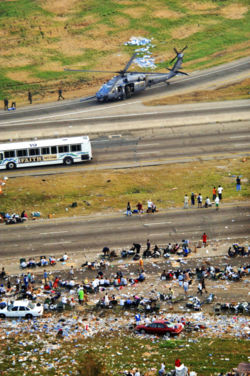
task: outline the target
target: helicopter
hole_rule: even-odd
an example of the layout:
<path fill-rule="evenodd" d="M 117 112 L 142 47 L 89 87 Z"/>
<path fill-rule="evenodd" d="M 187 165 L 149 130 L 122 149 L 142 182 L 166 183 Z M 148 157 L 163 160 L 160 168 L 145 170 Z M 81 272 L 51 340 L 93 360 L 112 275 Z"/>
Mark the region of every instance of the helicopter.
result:
<path fill-rule="evenodd" d="M 185 75 L 189 75 L 184 72 L 179 70 L 182 65 L 184 55 L 183 53 L 187 46 L 186 46 L 180 51 L 174 48 L 176 54 L 174 58 L 169 62 L 171 63 L 175 62 L 172 68 L 165 68 L 169 70 L 169 73 L 143 72 L 132 71 L 128 71 L 129 68 L 138 54 L 139 53 L 135 52 L 126 65 L 123 70 L 117 71 L 86 70 L 70 69 L 64 69 L 65 71 L 78 72 L 110 73 L 114 73 L 118 74 L 104 84 L 97 92 L 93 98 L 96 97 L 98 102 L 106 102 L 116 100 L 121 100 L 129 98 L 134 94 L 154 85 L 167 81 L 173 77 L 180 74 Z"/>

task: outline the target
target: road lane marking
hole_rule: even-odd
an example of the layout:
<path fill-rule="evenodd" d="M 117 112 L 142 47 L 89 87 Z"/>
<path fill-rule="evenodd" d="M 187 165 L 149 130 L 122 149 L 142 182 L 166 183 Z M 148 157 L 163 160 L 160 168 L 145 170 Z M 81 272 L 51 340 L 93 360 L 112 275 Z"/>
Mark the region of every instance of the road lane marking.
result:
<path fill-rule="evenodd" d="M 159 145 L 159 143 L 151 143 L 147 144 L 142 144 L 136 146 L 139 147 L 152 146 Z"/>
<path fill-rule="evenodd" d="M 58 231 L 56 232 L 48 232 L 40 233 L 40 235 L 44 235 L 53 234 L 65 233 L 69 231 Z"/>
<path fill-rule="evenodd" d="M 61 241 L 63 242 L 59 242 L 45 243 L 43 244 L 44 246 L 49 245 L 66 244 L 73 243 L 70 241 Z"/>
<path fill-rule="evenodd" d="M 235 146 L 243 146 L 250 145 L 249 141 L 248 143 L 236 144 L 233 145 Z"/>
<path fill-rule="evenodd" d="M 241 135 L 243 136 L 231 136 L 228 138 L 232 139 L 245 138 L 249 136 L 247 135 L 243 135 L 245 136 Z"/>
<path fill-rule="evenodd" d="M 158 151 L 152 151 L 150 152 L 136 152 L 136 154 L 141 154 L 139 155 L 148 154 L 152 154 L 160 152 Z"/>
<path fill-rule="evenodd" d="M 144 226 L 151 226 L 165 224 L 170 224 L 173 222 L 161 222 L 157 223 L 151 223 L 147 224 L 149 223 L 144 224 Z"/>

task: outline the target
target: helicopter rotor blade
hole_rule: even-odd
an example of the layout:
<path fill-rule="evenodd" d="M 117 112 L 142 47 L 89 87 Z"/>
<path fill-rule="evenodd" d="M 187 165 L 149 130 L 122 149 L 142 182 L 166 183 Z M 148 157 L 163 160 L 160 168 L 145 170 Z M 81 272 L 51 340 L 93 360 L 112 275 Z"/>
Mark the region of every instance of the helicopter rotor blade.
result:
<path fill-rule="evenodd" d="M 177 57 L 177 55 L 168 63 L 172 64 L 174 62 Z"/>
<path fill-rule="evenodd" d="M 177 56 L 179 53 L 175 47 L 174 50 Z"/>
<path fill-rule="evenodd" d="M 180 52 L 182 52 L 180 53 L 184 52 L 184 50 L 189 46 L 186 45 Z"/>
<path fill-rule="evenodd" d="M 64 69 L 64 71 L 79 72 L 87 72 L 102 73 L 117 73 L 117 74 L 121 72 L 117 71 L 109 71 L 93 70 L 89 70 L 73 69 Z"/>
<path fill-rule="evenodd" d="M 126 65 L 124 69 L 120 72 L 119 73 L 123 74 L 127 72 L 128 69 L 137 55 L 139 53 L 135 52 L 129 61 Z"/>
<path fill-rule="evenodd" d="M 187 75 L 188 77 L 188 74 L 182 71 L 181 71 L 177 70 L 179 71 L 174 72 L 178 74 Z"/>

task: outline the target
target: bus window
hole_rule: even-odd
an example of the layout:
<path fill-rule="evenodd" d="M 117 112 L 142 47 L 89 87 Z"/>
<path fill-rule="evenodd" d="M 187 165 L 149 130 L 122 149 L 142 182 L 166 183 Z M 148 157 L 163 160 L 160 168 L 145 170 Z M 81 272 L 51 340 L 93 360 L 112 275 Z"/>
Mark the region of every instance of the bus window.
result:
<path fill-rule="evenodd" d="M 3 153 L 0 153 L 0 160 L 3 160 Z"/>
<path fill-rule="evenodd" d="M 52 146 L 51 149 L 51 154 L 57 154 L 57 146 Z"/>
<path fill-rule="evenodd" d="M 20 157 L 27 156 L 28 154 L 26 149 L 20 149 L 22 150 L 17 150 L 17 156 Z"/>
<path fill-rule="evenodd" d="M 29 156 L 40 155 L 40 149 L 39 148 L 35 148 L 33 149 L 29 149 Z"/>
<path fill-rule="evenodd" d="M 9 151 L 5 151 L 4 154 L 5 158 L 11 158 L 15 157 L 15 151 L 13 150 Z"/>
<path fill-rule="evenodd" d="M 70 146 L 71 152 L 81 151 L 81 145 L 79 144 L 75 144 L 77 145 L 72 145 Z"/>
<path fill-rule="evenodd" d="M 41 154 L 46 155 L 46 154 L 50 154 L 50 150 L 49 147 L 43 147 L 41 150 Z"/>
<path fill-rule="evenodd" d="M 59 146 L 58 149 L 59 153 L 62 153 L 69 152 L 69 146 L 67 145 L 62 145 L 64 146 Z"/>

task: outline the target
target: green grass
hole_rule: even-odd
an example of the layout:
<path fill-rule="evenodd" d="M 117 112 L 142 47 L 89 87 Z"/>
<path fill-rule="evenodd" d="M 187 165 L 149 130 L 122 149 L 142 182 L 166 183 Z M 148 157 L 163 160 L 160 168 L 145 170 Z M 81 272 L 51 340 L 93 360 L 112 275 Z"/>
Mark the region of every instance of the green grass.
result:
<path fill-rule="evenodd" d="M 193 11 L 191 7 L 180 0 L 158 0 L 157 5 L 153 2 L 131 1 L 129 5 L 110 0 L 103 2 L 96 0 L 85 2 L 79 1 L 70 9 L 54 11 L 53 7 L 46 10 L 43 3 L 30 0 L 18 0 L 9 2 L 0 2 L 0 26 L 5 32 L 5 36 L 2 40 L 2 57 L 0 61 L 0 97 L 16 94 L 17 85 L 11 86 L 1 85 L 1 81 L 9 81 L 8 74 L 19 67 L 11 57 L 12 51 L 16 51 L 16 56 L 23 56 L 22 48 L 25 48 L 25 56 L 31 56 L 36 69 L 30 70 L 30 64 L 24 62 L 22 68 L 35 80 L 43 80 L 49 87 L 51 83 L 65 81 L 65 87 L 69 88 L 71 82 L 74 89 L 77 81 L 72 74 L 63 71 L 63 67 L 81 64 L 86 68 L 98 69 L 104 64 L 108 65 L 111 54 L 123 52 L 127 52 L 128 56 L 132 54 L 135 48 L 124 46 L 123 43 L 133 35 L 138 35 L 153 38 L 154 48 L 153 53 L 159 57 L 166 52 L 173 52 L 173 47 L 180 48 L 187 44 L 189 48 L 186 52 L 184 61 L 188 66 L 188 70 L 219 64 L 249 54 L 249 45 L 239 46 L 249 40 L 250 22 L 250 12 L 243 14 L 240 19 L 227 19 L 221 13 L 221 9 L 232 4 L 243 6 L 249 6 L 247 0 L 240 0 L 236 3 L 232 0 L 211 2 L 214 8 L 203 11 Z M 88 36 L 89 41 L 93 40 L 93 46 L 79 47 L 79 54 L 72 54 L 59 47 L 58 43 L 73 38 L 78 35 L 84 37 Z M 192 27 L 192 25 L 200 25 L 201 30 L 180 39 L 175 38 L 175 30 L 183 26 Z M 157 17 L 153 12 L 165 7 L 180 14 L 179 18 L 170 17 L 166 18 Z M 43 73 L 43 66 L 52 62 L 59 62 L 58 67 L 50 74 L 49 69 Z M 144 11 L 139 12 L 136 17 L 126 14 L 127 7 L 136 11 L 138 7 Z M 116 22 L 117 16 L 125 19 L 128 23 L 122 24 Z M 28 83 L 26 88 L 19 87 L 19 93 L 26 92 L 27 88 L 33 89 Z M 220 51 L 224 52 L 220 58 L 213 58 L 213 54 Z M 159 69 L 168 65 L 168 60 L 164 63 L 159 64 Z M 190 1 L 190 3 L 207 4 L 203 1 Z M 66 18 L 66 20 L 58 18 L 58 14 Z M 96 42 L 104 47 L 96 48 Z M 121 66 L 117 58 L 117 70 Z M 92 17 L 92 22 L 88 23 L 88 17 Z M 88 81 L 88 75 L 82 76 Z M 118 43 L 112 42 L 115 37 Z M 5 68 L 5 61 L 9 63 Z M 101 79 L 101 75 L 98 75 L 97 79 Z M 82 87 L 79 81 L 78 88 Z M 71 0 L 67 2 L 71 5 Z M 86 86 L 86 90 L 91 90 Z"/>
<path fill-rule="evenodd" d="M 20 212 L 25 208 L 27 212 L 40 211 L 45 218 L 50 213 L 58 216 L 86 215 L 98 212 L 119 212 L 126 209 L 126 205 L 129 200 L 134 208 L 139 200 L 145 205 L 150 197 L 160 210 L 172 207 L 182 207 L 185 193 L 189 195 L 193 192 L 197 193 L 201 192 L 204 198 L 207 196 L 211 197 L 213 186 L 222 185 L 224 189 L 223 196 L 223 202 L 249 199 L 250 191 L 248 182 L 243 182 L 241 193 L 235 191 L 235 175 L 241 175 L 249 181 L 249 161 L 243 163 L 238 159 L 229 160 L 188 163 L 181 165 L 166 165 L 158 167 L 150 167 L 126 170 L 104 171 L 86 171 L 82 173 L 68 173 L 67 178 L 62 174 L 45 177 L 26 177 L 9 179 L 3 189 L 4 195 L 0 196 L 0 211 L 7 212 Z M 78 204 L 78 208 L 69 208 L 75 200 Z M 217 168 L 217 166 L 224 166 L 224 168 Z M 88 206 L 85 201 L 90 202 Z"/>
<path fill-rule="evenodd" d="M 161 362 L 165 362 L 168 371 L 174 368 L 175 358 L 180 358 L 183 363 L 192 371 L 196 371 L 199 376 L 206 376 L 215 375 L 221 372 L 225 373 L 235 367 L 241 362 L 246 362 L 249 351 L 249 341 L 231 338 L 217 338 L 208 336 L 201 338 L 191 335 L 181 340 L 175 339 L 166 342 L 161 338 L 147 338 L 139 336 L 134 336 L 129 333 L 123 331 L 111 333 L 100 333 L 98 336 L 90 337 L 85 340 L 76 339 L 70 342 L 64 341 L 61 345 L 61 349 L 53 351 L 49 354 L 42 349 L 42 345 L 37 343 L 36 338 L 27 334 L 23 340 L 26 341 L 32 340 L 33 344 L 25 347 L 20 344 L 18 336 L 14 339 L 8 340 L 8 346 L 3 347 L 0 351 L 2 363 L 0 368 L 3 372 L 7 371 L 9 376 L 16 375 L 29 375 L 31 371 L 31 365 L 35 366 L 35 372 L 40 375 L 64 375 L 68 374 L 77 375 L 77 369 L 83 369 L 86 356 L 86 353 L 92 353 L 94 358 L 101 360 L 106 371 L 105 376 L 120 376 L 122 371 L 137 367 L 142 372 L 146 372 L 153 368 L 159 370 Z M 30 354 L 25 363 L 25 369 L 18 360 L 22 355 L 26 356 Z M 56 339 L 52 340 L 50 336 L 39 333 L 40 336 L 47 341 L 57 343 Z M 55 368 L 48 369 L 48 364 L 53 364 Z M 17 361 L 14 367 L 12 363 L 13 357 Z M 33 352 L 36 348 L 40 352 Z"/>

